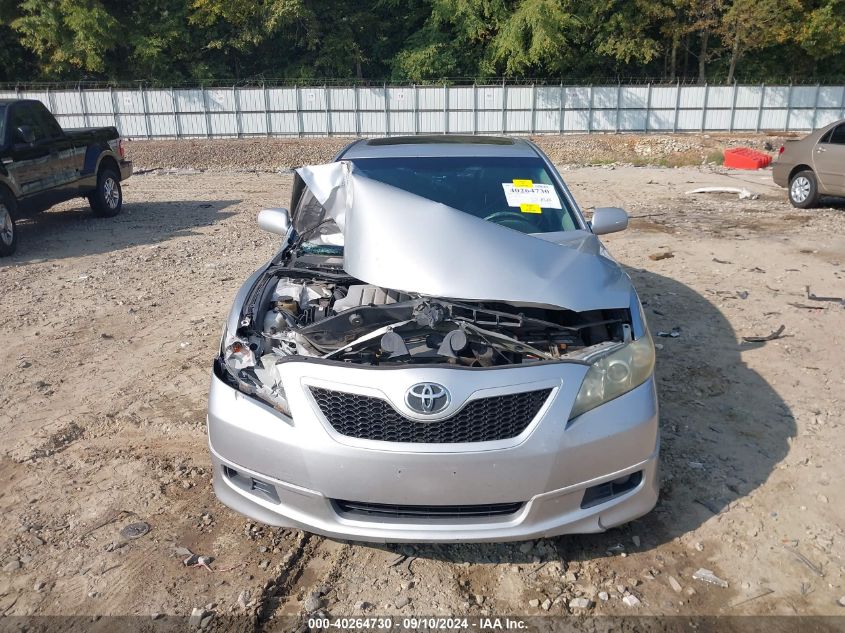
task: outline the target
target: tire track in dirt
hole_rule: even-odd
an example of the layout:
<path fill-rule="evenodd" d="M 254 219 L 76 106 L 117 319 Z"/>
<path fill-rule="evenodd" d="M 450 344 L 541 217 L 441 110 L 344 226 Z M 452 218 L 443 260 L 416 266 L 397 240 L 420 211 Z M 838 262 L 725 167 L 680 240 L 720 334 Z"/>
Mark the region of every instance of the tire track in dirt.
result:
<path fill-rule="evenodd" d="M 297 539 L 278 567 L 275 576 L 266 582 L 258 599 L 256 626 L 256 631 L 261 631 L 273 618 L 281 600 L 288 596 L 292 588 L 308 566 L 310 560 L 317 545 L 318 537 L 306 532 L 299 532 Z"/>
<path fill-rule="evenodd" d="M 258 620 L 259 630 L 270 630 L 275 619 L 282 617 L 305 617 L 310 613 L 306 605 L 310 596 L 318 597 L 323 606 L 328 601 L 333 590 L 333 586 L 344 570 L 349 556 L 350 548 L 348 544 L 305 533 L 301 534 L 299 547 L 294 547 L 280 566 L 281 572 L 276 576 L 276 580 L 266 582 Z"/>

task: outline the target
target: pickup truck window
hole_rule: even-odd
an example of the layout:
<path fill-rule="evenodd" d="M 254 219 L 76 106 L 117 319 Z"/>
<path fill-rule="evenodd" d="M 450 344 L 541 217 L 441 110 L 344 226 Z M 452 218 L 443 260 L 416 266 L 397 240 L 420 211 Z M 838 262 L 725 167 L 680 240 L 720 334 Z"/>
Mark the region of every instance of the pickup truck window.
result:
<path fill-rule="evenodd" d="M 18 137 L 17 130 L 19 127 L 26 126 L 30 127 L 35 137 L 36 141 L 45 139 L 48 136 L 41 119 L 38 115 L 38 111 L 29 103 L 24 102 L 13 105 L 10 112 L 9 122 L 11 141 L 13 143 L 19 143 L 23 141 Z"/>
<path fill-rule="evenodd" d="M 41 127 L 44 131 L 47 137 L 52 138 L 59 138 L 63 136 L 63 131 L 61 127 L 57 122 L 54 116 L 50 113 L 48 109 L 40 103 L 36 103 L 34 106 L 37 116 L 41 123 Z"/>

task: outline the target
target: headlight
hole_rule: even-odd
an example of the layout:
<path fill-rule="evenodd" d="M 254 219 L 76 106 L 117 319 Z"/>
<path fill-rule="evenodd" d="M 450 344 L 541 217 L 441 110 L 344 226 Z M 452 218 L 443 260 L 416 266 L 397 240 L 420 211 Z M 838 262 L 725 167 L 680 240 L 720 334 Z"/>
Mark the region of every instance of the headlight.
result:
<path fill-rule="evenodd" d="M 654 346 L 650 335 L 647 331 L 643 336 L 621 347 L 590 360 L 591 366 L 583 380 L 570 415 L 570 419 L 628 392 L 645 382 L 653 372 L 655 357 Z"/>
<path fill-rule="evenodd" d="M 276 356 L 271 354 L 265 355 L 257 360 L 253 350 L 248 341 L 224 331 L 221 349 L 222 365 L 233 380 L 240 391 L 256 397 L 265 402 L 284 415 L 291 416 L 284 388 L 276 366 Z"/>

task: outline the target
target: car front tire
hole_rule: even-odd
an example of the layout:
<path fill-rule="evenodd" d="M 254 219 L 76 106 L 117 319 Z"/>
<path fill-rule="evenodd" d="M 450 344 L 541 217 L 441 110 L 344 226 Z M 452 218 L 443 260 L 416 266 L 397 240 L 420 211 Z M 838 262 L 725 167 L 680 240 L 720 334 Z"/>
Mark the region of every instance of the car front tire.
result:
<path fill-rule="evenodd" d="M 99 217 L 112 217 L 118 215 L 122 208 L 122 190 L 120 182 L 120 175 L 112 168 L 107 167 L 100 170 L 98 174 L 96 190 L 89 197 L 89 203 L 94 214 Z"/>
<path fill-rule="evenodd" d="M 818 202 L 818 187 L 816 178 L 813 172 L 809 170 L 805 170 L 797 173 L 790 179 L 789 186 L 789 199 L 792 205 L 798 208 L 811 208 L 816 206 Z"/>
<path fill-rule="evenodd" d="M 17 232 L 15 222 L 15 216 L 17 209 L 17 205 L 14 197 L 8 192 L 0 189 L 0 257 L 9 256 L 15 252 L 17 245 Z"/>

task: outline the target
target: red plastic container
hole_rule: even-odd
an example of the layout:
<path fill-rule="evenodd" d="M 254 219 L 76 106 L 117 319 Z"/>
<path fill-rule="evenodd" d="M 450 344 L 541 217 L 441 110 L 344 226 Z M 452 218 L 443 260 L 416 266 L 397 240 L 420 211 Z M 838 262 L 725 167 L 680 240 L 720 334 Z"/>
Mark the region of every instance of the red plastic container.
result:
<path fill-rule="evenodd" d="M 724 150 L 724 166 L 739 169 L 751 169 L 749 170 L 759 169 L 767 166 L 771 163 L 772 159 L 769 155 L 749 148 L 733 148 Z"/>

